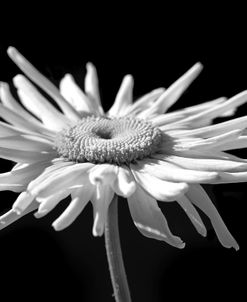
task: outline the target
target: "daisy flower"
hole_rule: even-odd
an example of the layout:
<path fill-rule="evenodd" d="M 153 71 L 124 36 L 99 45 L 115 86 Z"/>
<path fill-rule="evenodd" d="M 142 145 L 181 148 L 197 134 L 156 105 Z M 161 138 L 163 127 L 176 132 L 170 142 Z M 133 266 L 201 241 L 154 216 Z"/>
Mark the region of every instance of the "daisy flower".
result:
<path fill-rule="evenodd" d="M 246 90 L 229 99 L 221 98 L 173 112 L 166 113 L 201 71 L 202 67 L 200 63 L 196 64 L 167 89 L 161 88 L 152 91 L 134 102 L 132 97 L 133 79 L 131 75 L 125 76 L 112 106 L 108 112 L 104 112 L 100 99 L 96 69 L 91 63 L 87 63 L 84 90 L 79 88 L 71 74 L 66 74 L 60 83 L 59 89 L 45 77 L 14 48 L 10 47 L 7 54 L 26 76 L 20 74 L 14 77 L 13 82 L 18 94 L 19 102 L 12 96 L 7 83 L 1 83 L 0 92 L 1 99 L 0 115 L 4 122 L 0 121 L 0 157 L 17 163 L 10 172 L 0 174 L 0 190 L 9 190 L 20 193 L 10 210 L 0 217 L 0 229 L 5 227 L 27 214 L 34 211 L 37 218 L 45 216 L 66 197 L 71 196 L 71 202 L 65 210 L 53 223 L 54 230 L 61 230 L 69 226 L 83 210 L 89 201 L 93 207 L 93 236 L 101 236 L 104 232 L 109 206 L 115 194 L 126 198 L 134 224 L 142 234 L 148 237 L 164 241 L 178 248 L 183 248 L 185 244 L 180 238 L 172 234 L 165 217 L 159 207 L 157 201 L 164 202 L 176 201 L 184 210 L 194 227 L 202 236 L 206 236 L 207 231 L 197 209 L 202 210 L 209 218 L 219 240 L 224 247 L 238 249 L 238 245 L 227 228 L 214 205 L 200 184 L 210 184 L 242 182 L 247 181 L 247 164 L 246 160 L 230 154 L 228 150 L 238 149 L 247 147 L 247 116 L 236 118 L 225 122 L 211 124 L 216 117 L 231 116 L 238 107 L 247 101 Z M 40 91 L 48 95 L 53 102 L 48 100 Z"/>

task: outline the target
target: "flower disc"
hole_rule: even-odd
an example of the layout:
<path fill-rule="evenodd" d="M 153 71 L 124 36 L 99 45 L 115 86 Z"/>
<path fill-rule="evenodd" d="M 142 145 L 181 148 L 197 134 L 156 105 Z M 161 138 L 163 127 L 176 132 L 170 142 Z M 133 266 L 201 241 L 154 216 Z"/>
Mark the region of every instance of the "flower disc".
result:
<path fill-rule="evenodd" d="M 68 129 L 61 131 L 58 135 L 56 141 L 56 148 L 59 155 L 72 161 L 81 162 L 104 163 L 128 164 L 142 158 L 149 156 L 157 150 L 162 140 L 162 132 L 157 128 L 152 126 L 149 122 L 131 117 L 113 118 L 91 116 L 84 118 L 78 123 Z"/>

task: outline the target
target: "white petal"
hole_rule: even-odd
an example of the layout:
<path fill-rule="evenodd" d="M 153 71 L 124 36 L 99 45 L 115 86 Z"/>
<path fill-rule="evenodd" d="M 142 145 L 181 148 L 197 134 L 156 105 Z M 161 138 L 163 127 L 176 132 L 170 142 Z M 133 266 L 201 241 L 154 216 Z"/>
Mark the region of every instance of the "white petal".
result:
<path fill-rule="evenodd" d="M 127 107 L 124 113 L 126 114 L 124 115 L 131 114 L 136 114 L 140 113 L 145 109 L 149 108 L 153 103 L 165 90 L 165 88 L 158 88 L 146 94 L 140 98 L 138 99 L 132 104 Z"/>
<path fill-rule="evenodd" d="M 95 185 L 99 184 L 104 185 L 108 185 L 112 184 L 115 180 L 117 176 L 118 171 L 118 167 L 114 165 L 110 164 L 101 164 L 99 165 L 95 165 L 95 167 L 90 170 L 89 177 L 90 182 Z"/>
<path fill-rule="evenodd" d="M 40 125 L 37 124 L 32 122 L 32 120 L 25 119 L 25 118 L 11 110 L 1 104 L 0 105 L 0 116 L 6 121 L 10 123 L 21 130 L 30 133 L 35 132 L 33 133 L 38 133 L 46 135 L 49 137 L 53 137 L 54 136 L 54 132 L 48 129 L 46 129 L 40 122 Z"/>
<path fill-rule="evenodd" d="M 198 113 L 206 110 L 207 109 L 212 108 L 212 107 L 222 103 L 226 101 L 228 99 L 225 97 L 219 97 L 219 98 L 205 102 L 200 103 L 196 105 L 190 106 L 179 110 L 174 112 L 182 112 L 187 115 L 189 116 L 194 115 Z"/>
<path fill-rule="evenodd" d="M 183 209 L 190 219 L 192 223 L 198 232 L 199 233 L 203 236 L 205 237 L 207 233 L 207 231 L 197 211 L 191 203 L 189 199 L 184 195 L 185 196 L 179 196 L 181 197 L 177 198 L 177 201 L 179 204 Z"/>
<path fill-rule="evenodd" d="M 219 178 L 214 182 L 215 184 L 226 183 L 232 183 L 247 182 L 247 172 L 240 172 L 232 173 L 226 172 L 223 172 L 219 173 Z"/>
<path fill-rule="evenodd" d="M 42 171 L 51 163 L 47 162 L 37 162 L 39 163 L 30 164 L 20 168 L 12 170 L 12 171 L 5 173 L 0 174 L 0 190 L 3 190 L 4 186 L 5 185 L 10 187 L 8 189 L 9 191 L 12 184 L 17 190 L 18 193 L 20 188 L 21 189 L 25 187 L 29 184 L 29 182 L 42 173 Z"/>
<path fill-rule="evenodd" d="M 163 160 L 155 160 L 149 159 L 147 160 L 142 160 L 140 167 L 144 173 L 148 173 L 158 178 L 168 181 L 176 182 L 197 183 L 209 183 L 218 179 L 218 174 L 214 172 L 210 172 L 191 170 L 184 169 L 170 162 Z"/>
<path fill-rule="evenodd" d="M 179 130 L 170 132 L 162 130 L 166 136 L 166 138 L 159 147 L 159 151 L 166 153 L 171 150 L 179 151 L 183 152 L 183 151 L 187 152 L 196 151 L 204 152 L 208 150 L 220 150 L 222 145 L 228 142 L 233 142 L 238 139 L 238 137 L 242 134 L 243 130 L 236 129 L 217 136 L 213 136 L 209 138 L 204 138 L 189 136 L 180 136 Z"/>
<path fill-rule="evenodd" d="M 9 183 L 11 184 L 0 184 L 0 191 L 8 191 L 17 192 L 17 193 L 21 192 L 26 189 L 26 185 L 18 184 L 13 184 Z"/>
<path fill-rule="evenodd" d="M 24 191 L 18 197 L 14 203 L 12 207 L 13 211 L 15 211 L 18 215 L 22 214 L 22 212 L 26 210 L 31 203 L 33 202 L 34 198 L 33 196 L 28 193 L 30 192 Z"/>
<path fill-rule="evenodd" d="M 28 208 L 19 215 L 12 209 L 6 213 L 4 215 L 0 216 L 0 230 L 6 227 L 19 219 L 24 216 L 33 211 L 37 209 L 39 203 L 33 202 Z"/>
<path fill-rule="evenodd" d="M 37 212 L 36 212 L 34 216 L 37 218 L 40 218 L 46 215 L 50 212 L 58 205 L 60 201 L 67 197 L 70 193 L 70 190 L 62 190 L 57 192 L 52 195 L 48 195 L 47 197 L 43 198 L 37 198 L 37 200 L 40 204 L 40 205 Z"/>
<path fill-rule="evenodd" d="M 131 75 L 126 75 L 123 80 L 119 90 L 118 92 L 114 103 L 110 109 L 108 113 L 109 116 L 120 116 L 124 115 L 125 111 L 128 106 L 132 104 L 133 100 L 133 87 L 134 83 L 133 78 Z"/>
<path fill-rule="evenodd" d="M 98 83 L 98 78 L 96 69 L 92 63 L 88 63 L 86 66 L 87 72 L 86 74 L 84 86 L 85 86 L 85 91 L 87 95 L 95 105 L 94 106 L 100 114 L 103 114 L 104 113 L 103 109 L 101 105 L 99 90 Z"/>
<path fill-rule="evenodd" d="M 22 107 L 14 98 L 11 94 L 10 92 L 9 85 L 6 83 L 2 83 L 1 81 L 0 86 L 0 95 L 2 102 L 4 105 L 6 107 L 20 115 L 25 119 L 34 123 L 38 125 L 40 124 L 40 122 L 25 110 Z"/>
<path fill-rule="evenodd" d="M 143 112 L 143 114 L 139 116 L 143 118 L 156 114 L 161 114 L 168 110 L 178 99 L 181 95 L 195 79 L 201 71 L 203 66 L 199 63 L 197 63 L 190 69 L 181 77 L 168 88 L 150 108 Z"/>
<path fill-rule="evenodd" d="M 60 95 L 59 91 L 56 86 L 45 77 L 29 62 L 13 47 L 9 47 L 7 51 L 9 56 L 20 69 L 37 85 L 41 88 L 49 95 L 53 98 L 58 105 L 65 114 L 67 116 L 73 120 L 75 121 L 79 120 L 80 117 L 69 103 Z"/>
<path fill-rule="evenodd" d="M 130 171 L 127 167 L 122 166 L 118 168 L 118 172 L 117 177 L 113 183 L 112 187 L 114 191 L 116 194 L 127 198 L 128 197 L 133 194 L 136 188 L 136 183 Z"/>
<path fill-rule="evenodd" d="M 217 136 L 213 136 L 209 138 L 195 140 L 190 142 L 190 141 L 186 142 L 185 140 L 184 143 L 182 138 L 181 142 L 175 145 L 175 149 L 180 150 L 198 150 L 202 151 L 207 150 L 213 150 L 211 149 L 218 150 L 222 150 L 221 147 L 222 146 L 227 143 L 232 143 L 233 146 L 235 142 L 242 133 L 242 130 L 236 129 Z"/>
<path fill-rule="evenodd" d="M 169 125 L 174 122 L 179 121 L 184 117 L 183 113 L 177 112 L 179 113 L 174 112 L 170 112 L 172 113 L 161 114 L 154 117 L 150 118 L 150 122 L 151 121 L 153 126 L 156 127 L 164 126 L 165 125 Z M 162 128 L 161 128 L 162 130 L 164 129 Z"/>
<path fill-rule="evenodd" d="M 8 148 L 17 150 L 38 151 L 53 151 L 53 144 L 47 140 L 44 139 L 38 136 L 26 135 L 20 135 L 16 136 L 12 136 L 1 138 L 0 139 L 0 147 Z"/>
<path fill-rule="evenodd" d="M 222 115 L 223 114 L 228 111 L 234 109 L 243 104 L 247 102 L 247 91 L 244 91 L 224 102 L 222 102 L 215 106 L 213 106 L 207 110 L 205 110 L 193 116 L 189 117 L 185 120 L 184 121 L 194 122 L 199 121 L 200 124 L 204 120 L 212 120 L 212 119 Z"/>
<path fill-rule="evenodd" d="M 191 126 L 188 128 L 197 128 L 207 126 L 211 124 L 214 118 L 214 117 L 210 118 L 210 117 L 192 120 L 190 121 L 188 118 L 199 114 L 208 110 L 209 109 L 214 107 L 228 100 L 224 97 L 220 97 L 220 98 L 189 107 L 188 107 L 175 111 L 174 114 L 179 113 L 184 114 L 183 118 L 177 121 L 177 124 L 183 125 L 184 124 L 188 124 Z M 221 114 L 217 117 L 225 117 L 232 116 L 235 112 L 235 108 Z"/>
<path fill-rule="evenodd" d="M 80 163 L 82 164 L 77 164 L 59 169 L 53 173 L 50 173 L 49 177 L 48 177 L 36 185 L 32 181 L 27 189 L 32 195 L 46 198 L 46 197 L 50 195 L 54 195 L 55 193 L 67 188 L 75 186 L 87 184 L 89 181 L 88 170 L 94 166 L 93 164 L 89 163 Z"/>
<path fill-rule="evenodd" d="M 105 224 L 107 218 L 108 210 L 110 204 L 114 195 L 113 191 L 112 190 L 109 185 L 105 185 L 99 184 L 97 186 L 97 193 L 94 193 L 91 200 L 93 205 L 94 215 L 94 220 L 93 229 L 92 231 L 94 236 L 102 236 L 104 232 Z"/>
<path fill-rule="evenodd" d="M 244 117 L 241 117 L 224 122 L 213 125 L 208 126 L 196 129 L 188 130 L 184 130 L 180 131 L 180 136 L 197 136 L 202 138 L 206 138 L 214 136 L 223 134 L 230 131 L 237 130 L 241 130 L 247 127 L 247 116 L 242 116 Z M 164 130 L 163 127 L 160 127 L 161 130 Z"/>
<path fill-rule="evenodd" d="M 40 161 L 48 161 L 53 159 L 54 157 L 55 159 L 56 153 L 54 152 L 48 152 L 28 151 L 24 151 L 5 148 L 0 147 L 0 157 L 13 161 L 17 162 L 26 163 L 32 163 Z"/>
<path fill-rule="evenodd" d="M 223 159 L 203 158 L 185 157 L 181 156 L 169 155 L 170 156 L 164 155 L 157 155 L 159 154 L 153 156 L 156 158 L 158 158 L 168 162 L 172 163 L 181 167 L 185 169 L 190 169 L 202 171 L 214 171 L 235 172 L 246 171 L 247 169 L 247 163 L 243 162 Z"/>
<path fill-rule="evenodd" d="M 78 217 L 85 207 L 90 199 L 93 193 L 93 186 L 88 185 L 80 189 L 72 191 L 72 199 L 69 205 L 66 209 L 59 217 L 59 218 L 54 221 L 52 225 L 57 232 L 66 228 L 73 223 L 76 218 Z"/>
<path fill-rule="evenodd" d="M 29 189 L 30 191 L 41 184 L 41 183 L 47 179 L 52 176 L 59 175 L 62 170 L 63 172 L 63 168 L 68 166 L 72 166 L 76 164 L 73 162 L 68 162 L 60 161 L 56 162 L 55 160 L 52 160 L 50 164 L 40 175 L 40 176 L 33 180 L 29 185 Z"/>
<path fill-rule="evenodd" d="M 200 185 L 193 185 L 187 193 L 187 197 L 188 197 L 190 201 L 200 208 L 209 218 L 210 219 L 215 231 L 217 236 L 219 240 L 223 246 L 229 248 L 234 247 L 238 251 L 239 247 L 237 243 L 228 230 L 214 205 L 206 193 Z"/>
<path fill-rule="evenodd" d="M 15 127 L 13 126 L 0 121 L 0 137 L 12 136 L 21 135 L 19 134 L 23 134 L 26 132 L 21 131 Z"/>
<path fill-rule="evenodd" d="M 242 135 L 235 138 L 234 139 L 234 140 L 222 142 L 220 145 L 214 146 L 211 148 L 214 150 L 222 150 L 220 151 L 235 150 L 245 148 L 247 148 L 247 136 L 242 136 Z"/>
<path fill-rule="evenodd" d="M 147 237 L 167 242 L 169 244 L 178 248 L 183 248 L 185 245 L 179 237 L 173 235 L 170 230 L 168 226 L 167 222 L 156 201 L 156 200 L 151 197 L 147 194 L 138 186 L 134 194 L 128 198 L 128 203 L 131 215 L 135 225 L 142 234 Z"/>
<path fill-rule="evenodd" d="M 171 182 L 165 181 L 148 174 L 149 173 L 142 173 L 136 166 L 131 164 L 130 166 L 133 174 L 137 181 L 145 191 L 146 191 L 152 196 L 156 199 L 162 201 L 172 201 L 176 200 L 176 198 L 183 194 L 188 190 L 188 186 L 186 183 L 182 182 Z"/>
<path fill-rule="evenodd" d="M 66 74 L 60 83 L 60 91 L 63 97 L 79 112 L 94 112 L 95 110 L 93 103 L 83 92 L 76 83 L 72 75 L 68 74 Z"/>
<path fill-rule="evenodd" d="M 22 75 L 16 75 L 13 80 L 14 84 L 18 90 L 17 91 L 21 101 L 26 108 L 37 117 L 41 120 L 46 127 L 54 131 L 59 131 L 67 127 L 70 123 L 69 119 L 67 118 L 60 112 L 42 95 L 39 92 L 31 83 L 29 80 Z"/>

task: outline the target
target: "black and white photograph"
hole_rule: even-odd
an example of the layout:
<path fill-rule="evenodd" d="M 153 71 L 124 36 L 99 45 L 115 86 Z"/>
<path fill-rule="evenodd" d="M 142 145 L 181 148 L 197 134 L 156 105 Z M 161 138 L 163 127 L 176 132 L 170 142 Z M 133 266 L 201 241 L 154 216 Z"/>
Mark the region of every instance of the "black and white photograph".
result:
<path fill-rule="evenodd" d="M 202 15 L 203 8 L 189 15 L 166 10 L 162 13 L 157 6 L 156 11 L 134 13 L 98 18 L 96 12 L 84 10 L 80 18 L 70 13 L 49 17 L 44 13 L 38 17 L 30 12 L 25 16 L 1 21 L 2 33 L 0 37 L 0 248 L 1 269 L 0 280 L 1 296 L 11 301 L 60 300 L 94 302 L 120 302 L 221 301 L 231 298 L 239 302 L 244 294 L 245 257 L 246 253 L 244 238 L 247 188 L 247 23 L 236 13 L 210 10 L 206 17 Z"/>

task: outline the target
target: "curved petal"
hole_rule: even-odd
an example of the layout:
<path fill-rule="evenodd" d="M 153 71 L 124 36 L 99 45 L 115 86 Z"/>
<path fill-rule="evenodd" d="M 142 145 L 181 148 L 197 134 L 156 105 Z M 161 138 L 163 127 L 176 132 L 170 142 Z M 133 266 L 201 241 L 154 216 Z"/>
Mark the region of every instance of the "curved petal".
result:
<path fill-rule="evenodd" d="M 61 201 L 68 196 L 71 192 L 70 190 L 62 190 L 47 196 L 48 197 L 43 198 L 37 198 L 37 200 L 40 204 L 40 205 L 37 212 L 36 212 L 34 216 L 37 218 L 39 218 L 43 217 L 53 210 L 59 203 Z"/>
<path fill-rule="evenodd" d="M 115 180 L 117 176 L 118 171 L 118 167 L 116 165 L 108 164 L 102 164 L 98 165 L 94 165 L 96 166 L 92 168 L 89 173 L 89 179 L 92 184 L 96 185 L 100 184 L 104 186 L 105 185 L 111 185 Z"/>
<path fill-rule="evenodd" d="M 29 184 L 29 189 L 30 191 L 41 184 L 41 183 L 47 179 L 52 176 L 59 175 L 62 170 L 63 172 L 63 168 L 68 166 L 72 166 L 76 164 L 73 162 L 56 161 L 56 159 L 51 161 L 51 165 L 50 165 L 47 167 L 45 169 L 40 175 Z"/>
<path fill-rule="evenodd" d="M 87 185 L 82 188 L 83 189 L 73 190 L 71 194 L 72 195 L 72 199 L 69 205 L 61 215 L 54 221 L 52 225 L 56 231 L 59 231 L 64 229 L 71 225 L 80 214 L 81 213 L 88 202 L 90 200 L 93 193 L 93 186 L 89 185 Z"/>
<path fill-rule="evenodd" d="M 94 236 L 102 236 L 104 232 L 106 219 L 107 218 L 108 210 L 110 204 L 113 198 L 114 194 L 114 193 L 109 185 L 102 185 L 101 183 L 97 185 L 97 189 L 92 196 L 91 199 L 93 205 L 94 217 L 94 221 L 93 228 L 92 232 Z"/>
<path fill-rule="evenodd" d="M 184 169 L 172 163 L 164 161 L 148 159 L 149 160 L 142 160 L 141 164 L 138 165 L 143 173 L 148 173 L 156 177 L 166 181 L 176 182 L 197 183 L 209 183 L 218 179 L 218 175 L 216 172 L 198 171 L 199 170 Z"/>
<path fill-rule="evenodd" d="M 26 165 L 17 169 L 15 169 L 9 172 L 0 174 L 0 190 L 4 190 L 4 187 L 9 190 L 13 190 L 16 192 L 24 191 L 22 190 L 35 178 L 42 173 L 45 168 L 50 165 L 50 162 L 40 162 Z"/>
<path fill-rule="evenodd" d="M 179 204 L 183 209 L 187 215 L 198 232 L 200 234 L 205 237 L 207 235 L 207 231 L 197 211 L 188 198 L 184 195 L 185 196 L 179 196 L 181 197 L 177 198 L 177 201 Z"/>
<path fill-rule="evenodd" d="M 146 194 L 138 185 L 135 193 L 128 198 L 128 203 L 131 215 L 135 225 L 142 234 L 147 237 L 167 242 L 169 244 L 178 248 L 183 248 L 185 245 L 179 237 L 173 235 L 170 230 L 168 226 L 167 222 L 157 203 L 155 199 Z"/>
<path fill-rule="evenodd" d="M 119 167 L 118 168 L 118 173 L 116 178 L 112 185 L 112 187 L 114 191 L 116 194 L 127 198 L 128 197 L 133 194 L 136 188 L 136 183 L 130 171 L 127 167 L 123 166 Z"/>
<path fill-rule="evenodd" d="M 50 176 L 44 179 L 41 175 L 41 180 L 37 180 L 33 182 L 31 182 L 27 188 L 31 195 L 40 197 L 45 198 L 49 196 L 53 195 L 62 190 L 78 186 L 83 186 L 89 182 L 88 172 L 94 165 L 90 163 L 80 163 L 82 164 L 77 164 L 65 167 L 58 170 L 49 174 Z"/>
<path fill-rule="evenodd" d="M 213 226 L 217 236 L 219 240 L 223 246 L 229 248 L 234 247 L 238 251 L 239 247 L 236 241 L 232 236 L 223 221 L 217 210 L 212 202 L 206 193 L 200 185 L 192 185 L 189 190 L 186 194 L 190 201 L 200 208 L 209 218 Z"/>
<path fill-rule="evenodd" d="M 170 182 L 162 180 L 146 173 L 144 173 L 140 172 L 138 168 L 134 165 L 130 165 L 131 169 L 132 172 L 138 184 L 147 192 L 153 197 L 158 200 L 163 201 L 172 201 L 176 200 L 176 198 L 183 194 L 188 190 L 188 186 L 186 183 L 182 182 Z"/>

